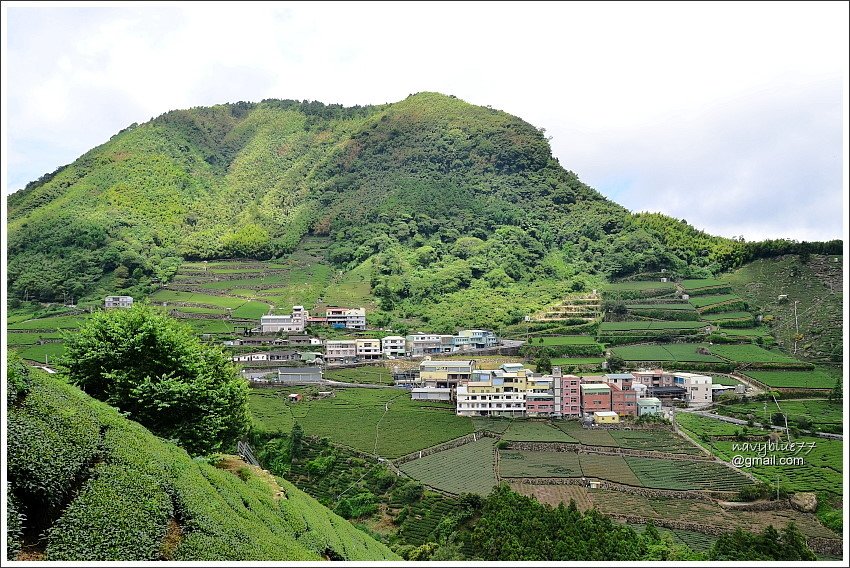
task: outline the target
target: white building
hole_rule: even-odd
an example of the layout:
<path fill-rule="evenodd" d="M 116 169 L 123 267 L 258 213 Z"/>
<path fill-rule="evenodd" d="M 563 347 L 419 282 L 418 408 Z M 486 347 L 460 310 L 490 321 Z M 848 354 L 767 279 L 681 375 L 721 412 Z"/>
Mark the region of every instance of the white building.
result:
<path fill-rule="evenodd" d="M 326 312 L 327 323 L 330 327 L 362 330 L 366 330 L 366 313 L 365 308 L 355 308 L 327 307 Z"/>
<path fill-rule="evenodd" d="M 429 334 L 421 334 L 406 335 L 406 349 L 407 353 L 414 357 L 446 353 L 450 353 L 456 350 L 454 343 L 454 337 L 449 335 Z"/>
<path fill-rule="evenodd" d="M 130 296 L 107 296 L 104 301 L 104 308 L 108 309 L 115 308 L 131 308 L 133 304 L 133 298 Z"/>
<path fill-rule="evenodd" d="M 350 362 L 354 361 L 357 355 L 357 344 L 356 340 L 328 340 L 325 345 L 326 349 L 325 357 L 328 362 Z"/>
<path fill-rule="evenodd" d="M 381 341 L 378 339 L 355 339 L 356 349 L 356 355 L 358 359 L 362 361 L 367 360 L 374 360 L 381 359 L 383 353 L 381 347 Z"/>
<path fill-rule="evenodd" d="M 259 332 L 264 333 L 276 333 L 281 332 L 290 333 L 295 332 L 299 333 L 304 331 L 309 313 L 303 306 L 293 306 L 293 312 L 289 315 L 271 315 L 261 316 Z"/>
<path fill-rule="evenodd" d="M 406 352 L 406 345 L 405 338 L 400 336 L 386 336 L 381 341 L 381 345 L 383 353 L 386 357 L 397 356 L 404 356 Z"/>
<path fill-rule="evenodd" d="M 457 337 L 462 338 L 469 338 L 468 343 L 469 347 L 473 349 L 482 349 L 497 346 L 499 341 L 497 336 L 492 331 L 486 330 L 462 330 L 458 332 Z"/>
<path fill-rule="evenodd" d="M 411 400 L 426 400 L 451 401 L 452 392 L 452 388 L 420 387 L 411 389 Z"/>
<path fill-rule="evenodd" d="M 254 353 L 248 353 L 235 355 L 231 358 L 235 362 L 247 362 L 268 361 L 269 359 L 268 352 L 256 352 Z"/>
<path fill-rule="evenodd" d="M 685 372 L 673 372 L 673 385 L 685 389 L 685 399 L 689 406 L 704 404 L 708 404 L 712 402 L 712 378 L 709 376 Z"/>

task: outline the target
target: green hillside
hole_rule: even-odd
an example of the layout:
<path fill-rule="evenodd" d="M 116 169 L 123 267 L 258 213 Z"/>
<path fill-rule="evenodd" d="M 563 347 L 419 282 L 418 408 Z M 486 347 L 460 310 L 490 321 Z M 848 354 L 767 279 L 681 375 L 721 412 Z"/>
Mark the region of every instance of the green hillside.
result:
<path fill-rule="evenodd" d="M 20 368 L 11 368 L 8 423 L 9 555 L 12 559 L 22 548 L 25 559 L 80 561 L 107 560 L 356 560 L 390 560 L 399 558 L 387 548 L 330 511 L 290 483 L 244 464 L 226 471 L 199 459 L 192 460 L 184 450 L 152 435 L 145 428 L 122 417 L 116 410 L 87 396 L 78 389 L 36 371 L 28 382 Z"/>
<path fill-rule="evenodd" d="M 782 348 L 789 352 L 793 352 L 796 337 L 797 349 L 796 356 L 813 362 L 840 364 L 843 355 L 842 324 L 843 305 L 842 258 L 838 256 L 812 255 L 786 255 L 773 260 L 757 260 L 723 277 L 732 287 L 734 292 L 758 309 Z M 795 301 L 797 316 L 795 323 Z"/>

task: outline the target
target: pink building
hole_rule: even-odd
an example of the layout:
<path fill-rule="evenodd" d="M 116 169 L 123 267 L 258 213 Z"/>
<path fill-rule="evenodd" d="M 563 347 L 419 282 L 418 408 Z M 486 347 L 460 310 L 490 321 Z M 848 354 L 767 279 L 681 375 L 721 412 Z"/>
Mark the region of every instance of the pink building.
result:
<path fill-rule="evenodd" d="M 581 404 L 580 381 L 579 377 L 572 375 L 562 375 L 561 367 L 553 367 L 553 390 L 554 394 L 553 407 L 553 416 L 579 416 L 581 412 Z"/>

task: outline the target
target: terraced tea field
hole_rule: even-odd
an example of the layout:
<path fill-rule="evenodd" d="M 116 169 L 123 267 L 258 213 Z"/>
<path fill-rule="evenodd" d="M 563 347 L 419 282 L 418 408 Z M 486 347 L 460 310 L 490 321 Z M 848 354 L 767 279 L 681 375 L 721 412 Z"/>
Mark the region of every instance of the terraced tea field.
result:
<path fill-rule="evenodd" d="M 842 402 L 816 399 L 802 399 L 800 400 L 780 400 L 781 412 L 785 414 L 789 421 L 795 421 L 800 418 L 805 418 L 810 422 L 820 427 L 835 427 L 843 424 L 843 407 Z M 748 414 L 763 416 L 763 402 L 749 402 L 724 405 L 718 407 L 718 412 L 730 416 L 745 419 Z M 772 402 L 768 407 L 771 412 L 780 412 Z"/>
<path fill-rule="evenodd" d="M 546 346 L 575 345 L 597 345 L 593 337 L 584 335 L 574 335 L 572 336 L 562 336 L 542 337 L 531 340 L 530 344 L 540 344 Z"/>
<path fill-rule="evenodd" d="M 685 292 L 691 295 L 698 295 L 716 293 L 728 290 L 730 286 L 727 282 L 715 279 L 687 279 L 680 282 L 679 284 Z"/>
<path fill-rule="evenodd" d="M 744 374 L 770 387 L 783 388 L 832 389 L 841 374 L 819 370 L 807 371 L 748 371 Z"/>
<path fill-rule="evenodd" d="M 648 345 L 620 346 L 613 348 L 612 352 L 628 361 L 669 361 L 692 362 L 722 363 L 723 359 L 711 354 L 698 353 L 698 349 L 709 349 L 709 344 L 677 343 L 675 344 L 660 344 Z"/>
<path fill-rule="evenodd" d="M 742 487 L 752 483 L 748 478 L 734 470 L 721 464 L 709 462 L 670 461 L 630 456 L 625 458 L 629 466 L 639 480 L 642 486 L 651 488 L 681 490 L 705 490 L 736 491 Z"/>
<path fill-rule="evenodd" d="M 694 307 L 698 309 L 736 301 L 741 301 L 740 297 L 734 294 L 722 294 L 720 295 L 713 295 L 697 296 L 689 299 L 689 303 Z"/>
<path fill-rule="evenodd" d="M 428 486 L 454 494 L 469 493 L 488 494 L 496 484 L 493 447 L 496 439 L 482 436 L 479 440 L 439 452 L 402 464 L 399 469 L 407 475 Z"/>
<path fill-rule="evenodd" d="M 499 476 L 504 477 L 576 478 L 582 476 L 582 471 L 579 459 L 579 454 L 572 452 L 534 452 L 514 450 L 499 450 Z"/>
<path fill-rule="evenodd" d="M 619 429 L 610 431 L 610 435 L 615 441 L 619 447 L 648 451 L 655 451 L 675 454 L 696 455 L 702 455 L 702 451 L 683 438 L 670 431 L 664 430 L 630 430 Z"/>
<path fill-rule="evenodd" d="M 502 435 L 502 439 L 509 441 L 552 442 L 560 442 L 577 443 L 576 439 L 547 422 L 524 420 L 513 420 L 506 432 Z"/>
<path fill-rule="evenodd" d="M 706 327 L 706 323 L 695 321 L 632 321 L 630 322 L 601 322 L 599 329 L 600 333 L 611 332 L 644 331 L 653 330 L 696 330 Z"/>
<path fill-rule="evenodd" d="M 304 392 L 304 388 L 276 389 L 253 389 L 250 394 L 250 408 L 255 425 L 262 430 L 289 432 L 296 421 L 302 426 L 306 435 L 326 437 L 332 442 L 372 454 L 375 450 L 376 433 L 378 438 L 377 453 L 386 458 L 395 458 L 472 433 L 472 422 L 470 418 L 457 416 L 452 405 L 411 400 L 408 391 L 392 388 L 382 389 L 348 388 L 335 390 L 335 397 L 291 403 L 285 400 L 289 393 Z"/>
<path fill-rule="evenodd" d="M 711 347 L 711 352 L 716 355 L 737 363 L 800 363 L 797 360 L 782 353 L 774 351 L 769 351 L 756 345 L 740 345 L 718 344 Z"/>

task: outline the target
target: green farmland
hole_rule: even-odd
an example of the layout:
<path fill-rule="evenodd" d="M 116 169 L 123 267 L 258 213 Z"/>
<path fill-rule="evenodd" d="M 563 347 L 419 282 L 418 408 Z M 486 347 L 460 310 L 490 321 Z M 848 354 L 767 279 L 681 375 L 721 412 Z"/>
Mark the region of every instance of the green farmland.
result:
<path fill-rule="evenodd" d="M 558 442 L 577 443 L 578 440 L 547 422 L 520 419 L 512 421 L 509 427 L 502 437 L 503 440 L 510 441 L 549 442 Z"/>
<path fill-rule="evenodd" d="M 332 442 L 372 454 L 376 453 L 376 434 L 377 438 L 377 454 L 387 458 L 395 458 L 463 436 L 473 431 L 471 418 L 457 416 L 452 405 L 411 400 L 409 391 L 390 388 L 383 389 L 349 388 L 336 390 L 334 397 L 290 404 L 286 399 L 289 393 L 304 392 L 303 388 L 286 389 L 253 389 L 250 395 L 250 407 L 255 424 L 260 430 L 289 432 L 296 421 L 302 426 L 306 435 L 326 437 Z"/>
<path fill-rule="evenodd" d="M 799 363 L 799 361 L 781 353 L 774 351 L 769 351 L 755 345 L 729 345 L 719 344 L 711 346 L 711 352 L 714 354 L 737 363 Z"/>
<path fill-rule="evenodd" d="M 770 387 L 781 388 L 796 388 L 829 389 L 833 388 L 840 374 L 835 374 L 820 370 L 814 370 L 812 371 L 746 371 L 746 375 Z"/>
<path fill-rule="evenodd" d="M 679 329 L 692 330 L 700 329 L 706 327 L 706 323 L 694 321 L 637 321 L 635 322 L 604 322 L 600 324 L 599 329 L 600 333 L 613 332 L 637 331 L 652 330 L 675 330 Z"/>
<path fill-rule="evenodd" d="M 693 297 L 689 299 L 689 303 L 696 308 L 701 308 L 738 300 L 742 299 L 735 294 L 723 294 L 721 295 L 709 295 Z"/>
<path fill-rule="evenodd" d="M 672 292 L 675 288 L 674 284 L 670 282 L 650 281 L 624 281 L 615 283 L 605 284 L 603 291 L 608 292 L 639 291 L 655 290 Z"/>
<path fill-rule="evenodd" d="M 612 352 L 628 361 L 667 361 L 690 362 L 720 363 L 724 361 L 713 355 L 705 355 L 696 351 L 701 348 L 708 349 L 709 345 L 705 344 L 681 343 L 683 344 L 666 344 L 623 346 L 613 348 Z"/>
<path fill-rule="evenodd" d="M 631 486 L 675 490 L 720 490 L 733 491 L 751 483 L 747 478 L 734 470 L 717 463 L 702 461 L 689 461 L 566 452 L 543 452 L 508 450 L 500 450 L 499 472 L 502 477 L 512 478 L 531 477 L 585 477 L 602 479 Z"/>
<path fill-rule="evenodd" d="M 403 464 L 399 467 L 402 472 L 426 485 L 439 490 L 454 494 L 469 493 L 488 494 L 496 484 L 494 469 L 494 455 L 493 448 L 496 441 L 495 438 L 483 437 L 476 441 L 435 453 Z"/>
<path fill-rule="evenodd" d="M 392 376 L 390 370 L 383 366 L 366 366 L 362 367 L 329 370 L 325 372 L 324 378 L 331 380 L 343 382 L 393 385 Z"/>
<path fill-rule="evenodd" d="M 822 399 L 802 399 L 800 400 L 781 400 L 778 409 L 772 401 L 767 408 L 770 413 L 781 412 L 787 416 L 788 420 L 794 422 L 802 418 L 822 429 L 833 429 L 843 424 L 843 406 L 841 402 Z M 749 413 L 762 419 L 764 413 L 764 402 L 753 402 L 739 403 L 718 406 L 718 412 L 744 420 Z"/>
<path fill-rule="evenodd" d="M 593 337 L 584 335 L 575 335 L 571 336 L 565 336 L 543 337 L 532 341 L 532 343 L 538 343 L 545 346 L 578 345 L 595 345 L 597 344 Z"/>
<path fill-rule="evenodd" d="M 688 303 L 660 303 L 656 304 L 626 304 L 627 309 L 634 311 L 647 310 L 678 311 L 693 311 L 694 307 Z"/>

